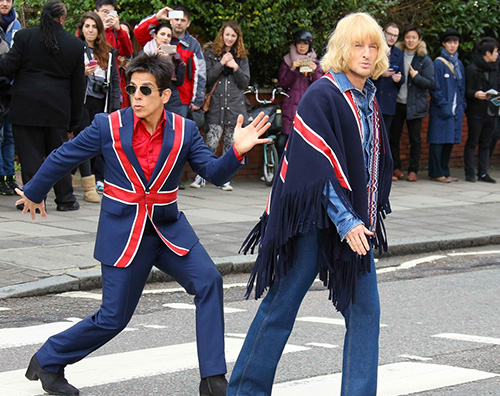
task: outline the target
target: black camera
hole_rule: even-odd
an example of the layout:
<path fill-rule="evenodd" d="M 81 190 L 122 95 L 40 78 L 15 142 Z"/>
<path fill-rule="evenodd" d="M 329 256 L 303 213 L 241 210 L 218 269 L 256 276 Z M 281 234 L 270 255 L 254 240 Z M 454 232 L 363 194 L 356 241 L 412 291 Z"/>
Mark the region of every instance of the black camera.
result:
<path fill-rule="evenodd" d="M 93 84 L 92 88 L 94 92 L 99 93 L 107 93 L 109 89 L 109 85 L 106 81 L 98 79 L 96 79 Z"/>

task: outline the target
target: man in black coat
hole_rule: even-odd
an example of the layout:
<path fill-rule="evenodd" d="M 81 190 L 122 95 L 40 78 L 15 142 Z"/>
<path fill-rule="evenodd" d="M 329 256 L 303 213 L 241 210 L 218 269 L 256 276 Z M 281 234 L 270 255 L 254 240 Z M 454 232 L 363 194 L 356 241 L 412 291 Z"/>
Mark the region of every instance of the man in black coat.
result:
<path fill-rule="evenodd" d="M 475 183 L 474 164 L 475 148 L 478 147 L 478 160 L 477 181 L 496 183 L 495 179 L 491 178 L 488 173 L 490 152 L 490 148 L 498 115 L 498 108 L 490 100 L 493 95 L 486 93 L 491 89 L 500 92 L 500 79 L 497 60 L 499 45 L 493 37 L 485 37 L 476 43 L 471 62 L 465 69 L 466 92 L 467 106 L 468 136 L 464 151 L 464 164 L 466 181 Z"/>
<path fill-rule="evenodd" d="M 400 86 L 405 82 L 404 67 L 404 61 L 403 52 L 395 46 L 399 36 L 399 28 L 396 23 L 392 22 L 385 26 L 384 31 L 385 38 L 390 50 L 389 62 L 390 66 L 378 79 L 373 81 L 377 89 L 376 96 L 380 106 L 386 128 L 386 131 L 390 129 L 394 115 L 396 112 L 396 101 Z"/>
<path fill-rule="evenodd" d="M 15 144 L 21 165 L 23 184 L 27 183 L 34 175 L 47 155 L 67 140 L 67 132 L 75 129 L 80 123 L 85 92 L 84 55 L 84 43 L 63 29 L 66 16 L 66 8 L 61 1 L 49 1 L 42 9 L 40 26 L 17 31 L 11 51 L 0 57 L 0 75 L 14 77 L 10 117 L 13 127 Z M 71 175 L 67 173 L 54 187 L 58 211 L 78 210 L 79 206 L 73 193 Z"/>

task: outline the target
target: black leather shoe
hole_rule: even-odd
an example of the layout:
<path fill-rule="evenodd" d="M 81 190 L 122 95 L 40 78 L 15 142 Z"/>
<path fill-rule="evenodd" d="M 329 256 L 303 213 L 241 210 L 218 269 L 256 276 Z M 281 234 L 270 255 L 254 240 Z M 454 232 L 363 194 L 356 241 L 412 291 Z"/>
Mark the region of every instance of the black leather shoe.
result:
<path fill-rule="evenodd" d="M 43 369 L 40 365 L 36 356 L 37 355 L 33 355 L 25 375 L 30 380 L 36 380 L 40 379 L 41 384 L 44 391 L 51 395 L 63 395 L 74 396 L 79 395 L 79 390 L 68 383 L 64 376 L 64 370 L 58 373 L 54 373 Z"/>
<path fill-rule="evenodd" d="M 219 375 L 213 376 L 202 379 L 199 386 L 200 396 L 226 396 L 227 389 L 228 383 L 225 377 L 225 374 L 221 374 Z"/>
<path fill-rule="evenodd" d="M 68 211 L 75 211 L 79 209 L 80 207 L 80 206 L 77 200 L 73 203 L 68 205 L 57 205 L 56 210 L 59 211 L 65 212 Z"/>
<path fill-rule="evenodd" d="M 487 174 L 486 175 L 478 177 L 478 181 L 490 183 L 496 183 L 496 180 L 492 178 Z"/>

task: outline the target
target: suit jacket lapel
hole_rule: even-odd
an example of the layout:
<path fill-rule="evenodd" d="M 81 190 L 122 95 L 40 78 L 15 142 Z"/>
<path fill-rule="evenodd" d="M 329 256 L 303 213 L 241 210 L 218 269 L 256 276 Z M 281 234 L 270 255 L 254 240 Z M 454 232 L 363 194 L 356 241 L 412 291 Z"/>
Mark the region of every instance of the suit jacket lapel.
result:
<path fill-rule="evenodd" d="M 173 124 L 173 114 L 169 112 L 166 112 L 166 121 L 164 130 L 162 147 L 159 156 L 152 174 L 151 178 L 148 183 L 148 186 L 156 179 L 173 147 L 175 134 Z"/>
<path fill-rule="evenodd" d="M 120 137 L 122 144 L 123 150 L 133 167 L 136 171 L 140 178 L 144 186 L 147 185 L 147 181 L 145 175 L 133 149 L 132 142 L 134 129 L 133 114 L 132 108 L 129 113 L 127 111 L 127 116 L 125 120 L 123 120 L 122 125 L 120 129 Z M 132 117 L 128 117 L 129 114 Z"/>

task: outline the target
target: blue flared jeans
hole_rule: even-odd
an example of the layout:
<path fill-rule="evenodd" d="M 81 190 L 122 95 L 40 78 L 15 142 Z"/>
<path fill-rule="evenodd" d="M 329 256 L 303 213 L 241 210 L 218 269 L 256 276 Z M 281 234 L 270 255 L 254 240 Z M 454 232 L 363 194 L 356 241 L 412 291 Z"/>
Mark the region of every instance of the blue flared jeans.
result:
<path fill-rule="evenodd" d="M 298 236 L 298 254 L 294 265 L 284 278 L 273 284 L 260 306 L 248 332 L 243 346 L 232 373 L 227 393 L 228 396 L 270 396 L 277 366 L 294 324 L 298 310 L 305 295 L 318 274 L 318 260 L 320 252 L 318 231 Z M 353 303 L 341 313 L 345 320 L 346 330 L 343 353 L 342 387 L 341 396 L 375 396 L 377 386 L 378 348 L 380 309 L 375 267 L 371 250 L 371 272 L 359 275 Z"/>

